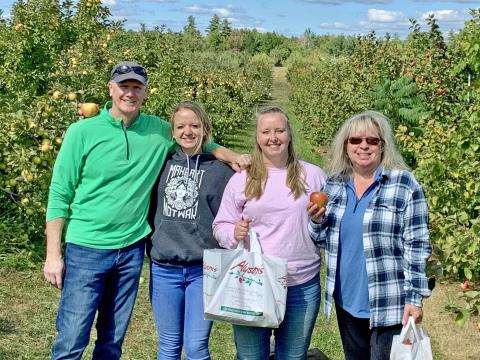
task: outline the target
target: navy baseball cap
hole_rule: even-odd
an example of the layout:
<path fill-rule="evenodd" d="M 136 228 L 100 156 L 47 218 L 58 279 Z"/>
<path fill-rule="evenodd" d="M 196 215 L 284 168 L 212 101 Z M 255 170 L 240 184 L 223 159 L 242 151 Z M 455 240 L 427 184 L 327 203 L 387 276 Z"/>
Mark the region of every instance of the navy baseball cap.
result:
<path fill-rule="evenodd" d="M 128 80 L 136 80 L 140 82 L 146 86 L 148 82 L 147 74 L 145 68 L 139 64 L 135 62 L 129 61 L 123 61 L 114 66 L 111 72 L 111 80 L 118 83 Z"/>

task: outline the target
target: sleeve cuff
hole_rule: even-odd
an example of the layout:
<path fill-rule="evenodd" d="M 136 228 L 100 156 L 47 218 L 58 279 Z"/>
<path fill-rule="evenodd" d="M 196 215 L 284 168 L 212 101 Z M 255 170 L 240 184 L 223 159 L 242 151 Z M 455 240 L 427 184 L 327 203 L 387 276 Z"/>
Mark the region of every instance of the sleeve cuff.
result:
<path fill-rule="evenodd" d="M 412 291 L 408 291 L 406 295 L 405 303 L 414 305 L 418 307 L 422 307 L 422 303 L 423 297 L 419 294 Z"/>
<path fill-rule="evenodd" d="M 310 218 L 309 223 L 309 225 L 312 230 L 317 231 L 321 230 L 322 226 L 321 223 L 317 223 L 313 222 Z"/>

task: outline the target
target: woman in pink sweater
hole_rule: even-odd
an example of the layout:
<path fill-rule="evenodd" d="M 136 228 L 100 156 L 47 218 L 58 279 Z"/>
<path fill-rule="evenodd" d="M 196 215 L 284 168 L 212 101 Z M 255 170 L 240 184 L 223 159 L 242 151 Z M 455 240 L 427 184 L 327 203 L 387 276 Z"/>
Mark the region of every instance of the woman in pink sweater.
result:
<path fill-rule="evenodd" d="M 236 248 L 239 241 L 245 240 L 248 245 L 248 232 L 251 227 L 257 234 L 263 253 L 280 257 L 288 260 L 288 291 L 285 317 L 279 328 L 274 330 L 275 342 L 275 359 L 306 359 L 308 349 L 320 302 L 320 285 L 319 281 L 320 259 L 319 250 L 310 239 L 307 227 L 308 221 L 307 207 L 310 193 L 314 191 L 320 191 L 324 184 L 326 176 L 319 167 L 298 159 L 293 148 L 292 133 L 286 113 L 277 107 L 267 107 L 258 112 L 256 118 L 256 145 L 254 149 L 252 163 L 248 171 L 234 174 L 226 187 L 218 213 L 213 224 L 214 235 L 222 247 L 230 249 Z M 237 325 L 233 325 L 238 360 L 268 360 L 271 329 Z"/>

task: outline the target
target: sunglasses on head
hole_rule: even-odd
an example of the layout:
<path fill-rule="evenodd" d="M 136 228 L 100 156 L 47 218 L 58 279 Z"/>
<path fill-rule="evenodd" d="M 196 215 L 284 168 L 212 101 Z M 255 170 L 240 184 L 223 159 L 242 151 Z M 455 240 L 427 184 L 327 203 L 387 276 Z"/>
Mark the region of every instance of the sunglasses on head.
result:
<path fill-rule="evenodd" d="M 123 65 L 118 67 L 113 71 L 112 77 L 117 74 L 122 75 L 120 74 L 125 74 L 129 73 L 133 71 L 134 73 L 144 77 L 146 79 L 147 79 L 147 75 L 146 71 L 143 67 L 139 66 L 133 66 Z"/>
<path fill-rule="evenodd" d="M 379 145 L 382 140 L 383 139 L 381 139 L 377 137 L 350 137 L 346 140 L 351 144 L 353 145 L 357 145 L 361 144 L 364 139 L 368 145 L 370 145 L 374 146 Z"/>

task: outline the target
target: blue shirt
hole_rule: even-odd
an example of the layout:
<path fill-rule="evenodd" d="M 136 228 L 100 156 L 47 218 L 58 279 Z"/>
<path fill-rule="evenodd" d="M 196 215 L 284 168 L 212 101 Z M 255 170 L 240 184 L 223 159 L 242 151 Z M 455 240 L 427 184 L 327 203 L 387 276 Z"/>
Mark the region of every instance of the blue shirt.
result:
<path fill-rule="evenodd" d="M 368 278 L 365 259 L 363 243 L 363 220 L 366 209 L 372 198 L 375 190 L 378 186 L 380 178 L 380 171 L 376 171 L 374 182 L 370 185 L 362 195 L 360 199 L 357 198 L 353 178 L 347 183 L 347 203 L 345 211 L 340 224 L 340 241 L 338 253 L 338 268 L 336 275 L 334 297 L 336 304 L 354 316 L 360 318 L 370 318 L 368 295 Z"/>

